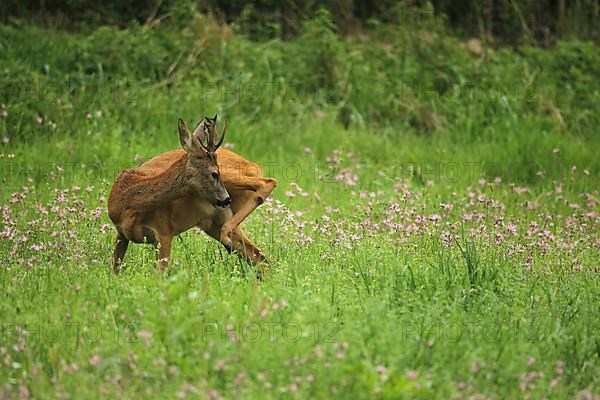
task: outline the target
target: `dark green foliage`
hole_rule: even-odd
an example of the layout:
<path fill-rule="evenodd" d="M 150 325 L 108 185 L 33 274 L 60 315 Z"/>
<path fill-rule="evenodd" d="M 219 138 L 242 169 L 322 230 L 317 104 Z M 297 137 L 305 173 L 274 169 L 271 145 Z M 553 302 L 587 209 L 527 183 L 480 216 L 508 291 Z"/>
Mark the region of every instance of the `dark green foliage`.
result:
<path fill-rule="evenodd" d="M 566 168 L 545 155 L 563 141 L 593 141 L 600 116 L 595 110 L 600 98 L 600 54 L 594 44 L 573 40 L 559 42 L 553 50 L 524 45 L 516 49 L 483 47 L 483 54 L 472 54 L 464 43 L 434 21 L 424 21 L 417 30 L 384 24 L 372 27 L 367 41 L 362 35 L 342 39 L 329 13 L 322 9 L 315 18 L 306 22 L 297 38 L 287 41 L 252 42 L 211 18 L 199 15 L 157 28 L 131 23 L 127 28 L 101 27 L 85 35 L 71 34 L 27 26 L 23 23 L 0 26 L 0 79 L 2 83 L 0 101 L 7 106 L 7 117 L 3 119 L 4 131 L 13 142 L 51 134 L 51 130 L 41 128 L 37 120 L 61 122 L 63 132 L 77 132 L 77 118 L 100 109 L 120 120 L 123 126 L 157 127 L 166 120 L 164 103 L 150 106 L 142 100 L 162 93 L 173 102 L 172 108 L 194 113 L 210 104 L 219 104 L 217 111 L 258 122 L 268 116 L 273 120 L 301 121 L 308 114 L 333 115 L 344 128 L 373 129 L 376 135 L 398 139 L 404 134 L 443 137 L 456 146 L 482 145 L 489 147 L 498 166 L 482 173 L 491 180 L 498 175 L 507 180 L 524 183 L 537 181 L 537 172 L 543 170 L 551 176 Z M 149 107 L 140 111 L 153 115 L 154 121 L 131 112 L 129 107 Z M 523 167 L 518 171 L 507 172 L 517 161 Z M 561 162 L 568 163 L 568 154 L 560 154 Z M 531 136 L 532 130 L 540 131 L 541 135 Z"/>
<path fill-rule="evenodd" d="M 208 1 L 180 0 L 104 1 L 100 3 L 88 0 L 52 0 L 48 1 L 28 0 L 23 1 L 9 0 L 0 11 L 2 20 L 7 21 L 14 17 L 79 28 L 82 24 L 113 24 L 124 26 L 131 21 L 144 22 L 168 13 L 179 19 L 188 16 L 195 9 L 205 13 L 212 13 L 220 20 L 234 25 L 242 32 L 253 38 L 279 37 L 285 40 L 301 34 L 304 22 L 319 16 L 320 10 L 326 9 L 341 32 L 348 33 L 378 22 L 411 26 L 433 18 L 439 21 L 447 21 L 451 27 L 469 35 L 491 37 L 506 43 L 526 43 L 532 41 L 551 46 L 558 38 L 572 36 L 599 41 L 597 26 L 600 22 L 600 4 L 595 0 L 557 0 L 531 1 L 527 0 L 481 1 L 446 0 L 423 1 L 389 0 L 381 1 L 359 0 L 262 0 L 258 1 L 238 0 L 233 1 L 215 0 Z"/>
<path fill-rule="evenodd" d="M 100 129 L 92 116 L 99 110 L 120 124 L 122 130 L 114 134 L 128 143 L 135 143 L 140 129 L 152 138 L 172 129 L 172 121 L 181 116 L 195 116 L 202 110 L 235 116 L 237 123 L 300 127 L 309 116 L 354 131 L 370 131 L 370 140 L 363 140 L 360 148 L 374 160 L 392 159 L 409 162 L 420 160 L 409 176 L 420 185 L 427 185 L 429 167 L 455 158 L 479 163 L 478 176 L 526 185 L 544 182 L 563 177 L 576 160 L 594 175 L 600 168 L 593 145 L 600 116 L 595 110 L 600 101 L 600 54 L 596 45 L 576 40 L 561 41 L 551 50 L 533 46 L 495 48 L 482 44 L 482 53 L 475 53 L 434 19 L 422 21 L 417 28 L 374 23 L 368 34 L 342 38 L 332 15 L 322 8 L 315 18 L 305 22 L 298 36 L 287 41 L 252 42 L 216 19 L 200 14 L 168 20 L 156 28 L 132 22 L 125 29 L 103 26 L 83 35 L 29 26 L 23 20 L 0 26 L 0 102 L 6 106 L 1 133 L 14 145 L 52 137 L 54 122 L 59 124 L 62 137 Z M 318 128 L 291 142 L 281 143 L 284 147 L 322 141 L 322 133 Z M 431 142 L 432 150 L 422 151 L 410 146 L 411 137 L 421 137 Z M 272 134 L 264 145 L 272 145 L 281 139 Z M 254 149 L 254 135 L 248 134 L 246 145 Z M 467 182 L 476 178 L 463 176 Z"/>

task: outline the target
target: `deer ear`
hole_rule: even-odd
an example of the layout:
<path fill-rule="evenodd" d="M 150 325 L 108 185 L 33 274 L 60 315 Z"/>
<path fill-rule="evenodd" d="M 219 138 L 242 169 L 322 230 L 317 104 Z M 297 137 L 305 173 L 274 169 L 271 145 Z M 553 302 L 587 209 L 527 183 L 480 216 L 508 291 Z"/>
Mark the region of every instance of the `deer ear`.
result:
<path fill-rule="evenodd" d="M 179 135 L 180 141 L 182 148 L 188 152 L 194 152 L 195 148 L 194 143 L 191 132 L 187 128 L 185 122 L 180 118 L 178 122 Z"/>

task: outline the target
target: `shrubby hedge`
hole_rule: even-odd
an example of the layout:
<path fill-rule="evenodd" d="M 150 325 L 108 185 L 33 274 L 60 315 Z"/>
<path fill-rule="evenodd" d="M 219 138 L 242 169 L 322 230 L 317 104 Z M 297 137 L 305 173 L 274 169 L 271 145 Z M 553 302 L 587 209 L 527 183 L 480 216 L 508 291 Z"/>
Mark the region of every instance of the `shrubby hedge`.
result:
<path fill-rule="evenodd" d="M 539 1 L 521 0 L 508 1 L 420 0 L 385 0 L 381 1 L 361 0 L 262 0 L 258 1 L 238 0 L 145 0 L 134 1 L 108 0 L 101 2 L 86 0 L 6 0 L 0 10 L 2 18 L 5 22 L 15 17 L 81 27 L 81 23 L 88 24 L 110 24 L 125 26 L 132 21 L 143 23 L 151 19 L 169 14 L 184 18 L 193 10 L 213 14 L 220 20 L 236 26 L 243 32 L 256 39 L 276 37 L 287 39 L 301 34 L 303 23 L 317 16 L 321 9 L 327 9 L 340 32 L 350 33 L 380 22 L 405 26 L 431 19 L 447 22 L 451 27 L 468 35 L 485 36 L 507 43 L 527 43 L 532 41 L 546 45 L 553 45 L 557 38 L 572 37 L 596 40 L 600 39 L 600 33 L 596 28 L 600 22 L 600 4 L 594 0 L 543 0 Z"/>

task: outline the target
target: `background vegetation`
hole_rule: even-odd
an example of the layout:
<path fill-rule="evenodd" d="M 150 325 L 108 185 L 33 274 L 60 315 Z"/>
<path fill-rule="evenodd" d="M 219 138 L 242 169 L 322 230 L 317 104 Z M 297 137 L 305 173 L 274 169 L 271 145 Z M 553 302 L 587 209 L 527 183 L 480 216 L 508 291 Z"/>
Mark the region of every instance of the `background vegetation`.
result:
<path fill-rule="evenodd" d="M 598 394 L 600 344 L 597 311 L 600 238 L 598 232 L 600 53 L 597 44 L 597 3 L 592 1 L 548 2 L 257 2 L 149 2 L 134 8 L 122 2 L 107 2 L 101 9 L 86 1 L 6 2 L 0 33 L 0 200 L 2 215 L 0 230 L 1 397 L 234 398 L 434 398 L 595 398 Z M 174 268 L 164 273 L 155 270 L 151 248 L 131 245 L 125 274 L 114 276 L 109 267 L 114 235 L 105 210 L 108 191 L 117 172 L 178 146 L 176 119 L 182 116 L 189 124 L 214 113 L 231 123 L 226 146 L 259 163 L 280 182 L 271 200 L 244 223 L 250 236 L 275 260 L 270 275 L 258 284 L 251 270 L 196 230 L 184 234 L 174 245 Z"/>
<path fill-rule="evenodd" d="M 237 0 L 232 1 L 216 0 L 148 0 L 129 2 L 110 0 L 101 4 L 87 0 L 52 0 L 48 1 L 30 0 L 21 1 L 9 0 L 4 5 L 2 17 L 6 20 L 16 17 L 28 16 L 40 21 L 76 26 L 80 23 L 109 23 L 123 26 L 134 20 L 142 23 L 167 14 L 182 16 L 195 9 L 215 15 L 220 21 L 236 25 L 246 34 L 254 38 L 278 37 L 287 40 L 300 34 L 304 22 L 317 16 L 322 9 L 328 10 L 340 32 L 348 34 L 381 23 L 397 25 L 433 18 L 443 21 L 464 34 L 477 35 L 488 39 L 512 44 L 534 42 L 546 45 L 554 44 L 557 38 L 572 37 L 599 40 L 597 26 L 600 21 L 600 5 L 595 0 L 547 0 L 539 1 L 517 0 L 506 1 L 420 0 L 387 0 L 381 1 L 359 0 L 263 0 L 259 1 Z"/>

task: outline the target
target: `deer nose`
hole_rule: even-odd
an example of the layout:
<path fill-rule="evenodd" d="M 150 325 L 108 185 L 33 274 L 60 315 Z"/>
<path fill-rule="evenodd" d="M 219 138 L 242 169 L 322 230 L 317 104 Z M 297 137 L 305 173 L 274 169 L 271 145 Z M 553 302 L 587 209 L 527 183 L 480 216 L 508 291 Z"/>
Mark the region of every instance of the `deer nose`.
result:
<path fill-rule="evenodd" d="M 229 206 L 231 203 L 231 198 L 229 197 L 225 198 L 227 199 L 222 200 L 218 200 L 216 204 L 218 205 L 216 206 L 222 207 L 224 208 Z"/>

